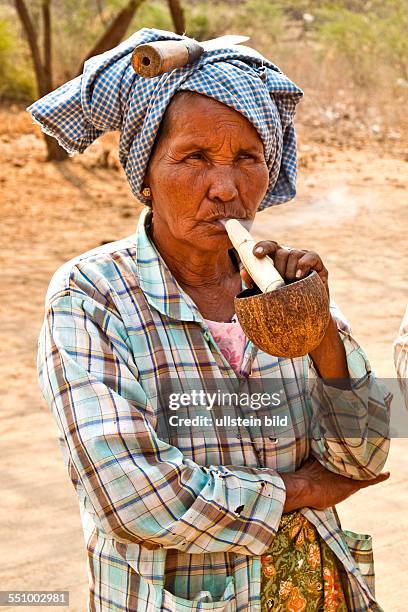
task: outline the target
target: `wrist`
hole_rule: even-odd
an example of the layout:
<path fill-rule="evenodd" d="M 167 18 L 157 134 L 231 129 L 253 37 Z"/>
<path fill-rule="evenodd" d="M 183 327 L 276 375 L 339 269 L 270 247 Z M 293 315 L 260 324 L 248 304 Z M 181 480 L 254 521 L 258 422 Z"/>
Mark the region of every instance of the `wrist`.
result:
<path fill-rule="evenodd" d="M 326 329 L 325 333 L 319 345 L 312 351 L 309 354 L 313 360 L 319 358 L 322 353 L 326 352 L 329 347 L 333 346 L 333 342 L 336 345 L 339 338 L 337 325 L 335 319 L 330 314 L 329 322 Z"/>
<path fill-rule="evenodd" d="M 294 473 L 279 473 L 284 483 L 286 492 L 285 504 L 282 512 L 287 513 L 309 505 L 308 501 L 310 492 L 310 487 L 311 483 L 306 481 L 304 478 Z"/>
<path fill-rule="evenodd" d="M 321 378 L 334 379 L 339 379 L 339 386 L 343 386 L 345 379 L 348 379 L 349 375 L 345 349 L 338 330 L 337 324 L 334 318 L 330 315 L 330 320 L 323 339 L 318 347 L 309 353 L 318 374 Z"/>

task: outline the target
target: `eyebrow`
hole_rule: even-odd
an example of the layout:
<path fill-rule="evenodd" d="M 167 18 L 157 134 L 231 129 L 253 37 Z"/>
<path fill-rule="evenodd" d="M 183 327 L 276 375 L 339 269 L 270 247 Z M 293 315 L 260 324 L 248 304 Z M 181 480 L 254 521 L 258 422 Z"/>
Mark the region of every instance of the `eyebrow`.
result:
<path fill-rule="evenodd" d="M 212 147 L 199 142 L 200 141 L 193 141 L 189 142 L 184 141 L 176 145 L 178 150 L 185 151 L 192 150 L 211 151 Z M 238 154 L 243 153 L 253 153 L 255 154 L 263 152 L 263 146 L 247 145 L 249 146 L 240 146 L 237 152 Z"/>

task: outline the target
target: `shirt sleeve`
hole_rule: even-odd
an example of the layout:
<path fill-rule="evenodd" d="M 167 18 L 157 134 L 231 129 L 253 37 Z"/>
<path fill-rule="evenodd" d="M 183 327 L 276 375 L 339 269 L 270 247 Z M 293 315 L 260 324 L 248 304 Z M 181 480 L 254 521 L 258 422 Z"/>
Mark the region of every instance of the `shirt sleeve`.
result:
<path fill-rule="evenodd" d="M 355 479 L 371 479 L 380 473 L 386 461 L 389 450 L 389 430 L 391 394 L 375 377 L 365 353 L 352 336 L 350 327 L 337 305 L 332 302 L 330 310 L 336 322 L 345 350 L 350 379 L 349 389 L 341 389 L 328 385 L 319 376 L 311 358 L 308 358 L 310 375 L 309 386 L 312 416 L 311 439 L 312 454 L 328 469 L 336 473 Z"/>
<path fill-rule="evenodd" d="M 49 305 L 40 335 L 38 359 L 39 382 L 44 396 L 52 411 L 67 448 L 71 480 L 81 484 L 94 512 L 98 527 L 107 536 L 125 543 L 134 542 L 152 548 L 158 547 L 173 548 L 190 553 L 229 551 L 247 555 L 260 555 L 268 550 L 279 525 L 285 499 L 285 486 L 279 474 L 270 469 L 233 466 L 201 466 L 183 455 L 179 449 L 160 439 L 155 432 L 155 417 L 147 396 L 138 379 L 138 373 L 124 324 L 116 313 L 88 296 L 82 297 L 76 293 L 56 296 Z"/>
<path fill-rule="evenodd" d="M 393 348 L 394 352 L 394 361 L 396 370 L 398 377 L 402 395 L 403 395 L 407 409 L 408 407 L 408 307 L 407 307 L 399 332 L 399 337 L 395 340 Z"/>

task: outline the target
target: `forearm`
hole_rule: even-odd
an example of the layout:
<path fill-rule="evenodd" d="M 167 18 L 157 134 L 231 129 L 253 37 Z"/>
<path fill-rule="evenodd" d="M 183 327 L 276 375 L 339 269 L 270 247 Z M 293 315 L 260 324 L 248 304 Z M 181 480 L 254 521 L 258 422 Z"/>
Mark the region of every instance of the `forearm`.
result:
<path fill-rule="evenodd" d="M 177 549 L 193 554 L 216 552 L 230 552 L 255 555 L 262 554 L 278 529 L 285 497 L 284 485 L 278 473 L 265 468 L 242 466 L 201 466 L 183 455 L 180 449 L 159 438 L 156 432 L 152 406 L 139 380 L 138 373 L 124 336 L 121 320 L 111 313 L 103 329 L 98 325 L 105 315 L 103 309 L 88 298 L 65 295 L 52 300 L 41 335 L 38 360 L 40 386 L 66 440 L 70 460 L 92 510 L 95 523 L 105 536 L 121 542 Z M 76 346 L 87 347 L 87 351 L 78 350 Z M 113 377 L 111 364 L 116 365 Z"/>
<path fill-rule="evenodd" d="M 283 509 L 283 513 L 287 513 L 305 507 L 311 506 L 311 488 L 306 487 L 305 479 L 300 475 L 296 473 L 281 473 L 280 475 L 284 483 L 286 491 L 286 496 Z"/>
<path fill-rule="evenodd" d="M 334 335 L 334 326 L 326 335 L 326 339 L 331 336 L 334 342 L 341 342 L 343 346 L 341 353 L 337 352 L 333 359 L 338 363 L 339 355 L 343 354 L 346 361 L 347 369 L 346 377 L 338 378 L 340 373 L 336 373 L 336 379 L 324 378 L 328 373 L 324 366 L 314 362 L 322 358 L 324 345 L 309 356 L 311 375 L 309 383 L 311 415 L 311 454 L 332 471 L 350 478 L 359 480 L 372 478 L 380 473 L 387 457 L 389 445 L 389 406 L 392 395 L 376 380 L 367 357 L 362 349 L 351 335 L 351 330 L 337 306 L 333 304 L 330 309 L 338 331 Z M 334 365 L 328 351 L 328 366 Z M 328 374 L 333 377 L 333 370 Z M 338 383 L 344 383 L 343 387 Z"/>
<path fill-rule="evenodd" d="M 330 379 L 333 386 L 346 387 L 348 386 L 347 380 L 349 376 L 346 354 L 343 343 L 339 334 L 336 322 L 331 315 L 329 324 L 324 337 L 319 346 L 309 354 L 320 377 L 324 379 Z"/>

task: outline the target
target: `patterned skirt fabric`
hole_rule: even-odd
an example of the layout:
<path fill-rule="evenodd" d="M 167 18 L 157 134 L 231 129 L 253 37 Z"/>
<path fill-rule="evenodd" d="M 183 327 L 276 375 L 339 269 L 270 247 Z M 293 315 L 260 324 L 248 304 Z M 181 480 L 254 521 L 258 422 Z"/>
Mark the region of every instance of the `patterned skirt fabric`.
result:
<path fill-rule="evenodd" d="M 342 587 L 335 555 L 319 535 L 315 527 L 298 511 L 283 515 L 271 549 L 267 554 L 262 556 L 261 599 L 261 606 L 262 612 L 321 612 L 347 612 L 348 609 Z"/>

